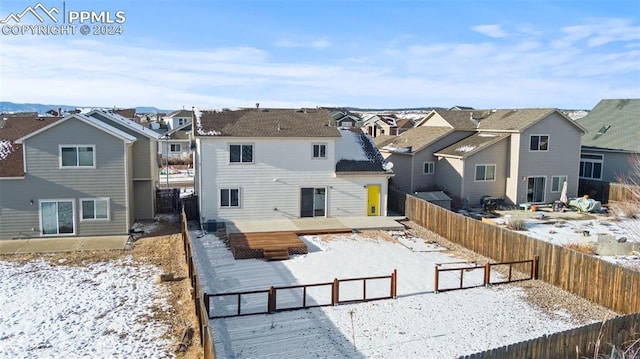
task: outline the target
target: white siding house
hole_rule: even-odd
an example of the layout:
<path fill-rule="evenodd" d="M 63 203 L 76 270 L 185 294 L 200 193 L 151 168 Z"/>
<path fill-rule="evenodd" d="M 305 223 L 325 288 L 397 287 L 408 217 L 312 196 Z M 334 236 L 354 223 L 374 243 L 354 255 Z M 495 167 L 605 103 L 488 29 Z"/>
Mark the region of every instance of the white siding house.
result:
<path fill-rule="evenodd" d="M 233 111 L 196 111 L 195 131 L 196 141 L 196 156 L 195 165 L 197 177 L 195 187 L 199 198 L 202 221 L 214 220 L 219 221 L 279 219 L 286 218 L 386 215 L 387 185 L 390 174 L 383 169 L 383 160 L 368 136 L 359 131 L 341 130 L 331 125 L 331 116 L 327 110 L 278 110 L 253 109 Z"/>

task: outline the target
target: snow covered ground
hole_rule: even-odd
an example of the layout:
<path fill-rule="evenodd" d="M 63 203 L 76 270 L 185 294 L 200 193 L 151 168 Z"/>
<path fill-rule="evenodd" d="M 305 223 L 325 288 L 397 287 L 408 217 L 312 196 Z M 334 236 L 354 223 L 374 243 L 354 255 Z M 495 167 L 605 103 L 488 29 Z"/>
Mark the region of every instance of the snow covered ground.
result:
<path fill-rule="evenodd" d="M 171 358 L 175 357 L 169 349 L 170 342 L 165 338 L 168 329 L 154 320 L 154 308 L 166 308 L 168 291 L 155 282 L 156 278 L 162 271 L 157 267 L 132 263 L 131 258 L 100 263 L 88 263 L 84 266 L 66 265 L 64 258 L 53 264 L 43 259 L 24 263 L 0 261 L 0 272 L 2 276 L 0 283 L 0 358 Z"/>
<path fill-rule="evenodd" d="M 309 254 L 294 257 L 288 261 L 268 262 L 253 259 L 234 260 L 224 243 L 213 235 L 193 231 L 192 236 L 203 292 L 218 293 L 259 289 L 275 286 L 329 282 L 336 278 L 347 278 L 388 275 L 396 268 L 398 272 L 398 298 L 358 304 L 333 306 L 262 315 L 211 320 L 217 356 L 228 358 L 451 358 L 521 341 L 587 324 L 576 320 L 561 309 L 554 313 L 544 312 L 526 302 L 524 289 L 507 285 L 434 294 L 434 268 L 436 263 L 458 262 L 462 260 L 432 243 L 410 236 L 394 242 L 366 232 L 362 234 L 336 235 L 330 237 L 308 236 L 303 237 L 309 248 Z M 459 275 L 449 271 L 441 280 L 445 285 L 454 286 L 459 280 Z M 229 303 L 214 298 L 211 303 L 213 312 L 228 309 Z M 341 295 L 361 294 L 360 286 L 340 288 Z M 313 300 L 324 303 L 327 293 L 320 292 L 312 294 Z"/>

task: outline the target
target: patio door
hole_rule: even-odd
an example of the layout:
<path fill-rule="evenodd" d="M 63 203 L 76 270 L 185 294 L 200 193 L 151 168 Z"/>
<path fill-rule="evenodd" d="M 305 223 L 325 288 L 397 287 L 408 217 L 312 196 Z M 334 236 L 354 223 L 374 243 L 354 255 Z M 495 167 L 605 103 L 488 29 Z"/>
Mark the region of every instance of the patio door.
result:
<path fill-rule="evenodd" d="M 536 203 L 540 203 L 544 202 L 545 198 L 545 177 L 529 177 L 527 187 L 527 202 Z"/>
<path fill-rule="evenodd" d="M 324 217 L 326 214 L 326 188 L 301 188 L 300 203 L 300 217 Z"/>
<path fill-rule="evenodd" d="M 72 200 L 50 200 L 46 201 L 40 201 L 41 232 L 43 236 L 56 235 L 63 235 L 67 234 L 71 235 L 75 233 L 74 216 L 74 204 Z"/>

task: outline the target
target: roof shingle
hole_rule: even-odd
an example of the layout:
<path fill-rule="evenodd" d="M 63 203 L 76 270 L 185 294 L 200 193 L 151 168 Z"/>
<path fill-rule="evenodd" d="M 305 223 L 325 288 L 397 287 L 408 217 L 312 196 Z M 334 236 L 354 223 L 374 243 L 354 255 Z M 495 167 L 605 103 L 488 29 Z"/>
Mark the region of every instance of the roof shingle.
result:
<path fill-rule="evenodd" d="M 582 145 L 586 146 L 628 151 L 640 153 L 640 99 L 604 99 L 599 102 L 587 116 L 575 121 L 584 127 L 588 132 L 582 136 Z"/>

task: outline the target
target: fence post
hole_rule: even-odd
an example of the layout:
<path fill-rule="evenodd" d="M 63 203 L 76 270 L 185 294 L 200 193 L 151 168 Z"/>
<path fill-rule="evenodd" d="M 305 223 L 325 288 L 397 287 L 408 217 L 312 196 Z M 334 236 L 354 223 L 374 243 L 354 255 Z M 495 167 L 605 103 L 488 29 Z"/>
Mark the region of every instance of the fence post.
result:
<path fill-rule="evenodd" d="M 484 285 L 487 286 L 491 285 L 490 284 L 490 273 L 491 267 L 490 262 L 487 262 L 485 265 L 484 281 Z"/>
<path fill-rule="evenodd" d="M 203 298 L 206 311 L 207 318 L 211 319 L 210 318 L 210 311 L 209 294 L 205 293 L 203 293 Z"/>
<path fill-rule="evenodd" d="M 531 272 L 532 270 L 531 276 L 532 278 L 537 280 L 538 278 L 538 266 L 539 256 L 537 255 L 535 255 L 532 263 L 532 267 Z"/>
<path fill-rule="evenodd" d="M 435 265 L 435 293 L 438 293 L 439 285 L 439 276 L 438 265 Z"/>
<path fill-rule="evenodd" d="M 394 269 L 391 279 L 391 295 L 392 299 L 396 299 L 397 297 L 397 269 Z"/>
<path fill-rule="evenodd" d="M 339 282 L 337 278 L 334 278 L 333 284 L 332 287 L 332 305 L 334 306 L 338 305 L 339 299 Z"/>
<path fill-rule="evenodd" d="M 268 293 L 268 312 L 273 314 L 276 310 L 276 294 L 275 287 L 271 286 Z"/>

